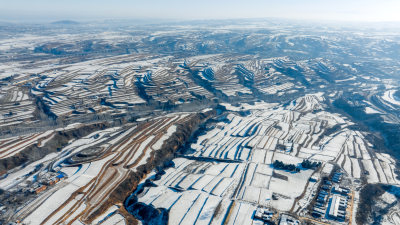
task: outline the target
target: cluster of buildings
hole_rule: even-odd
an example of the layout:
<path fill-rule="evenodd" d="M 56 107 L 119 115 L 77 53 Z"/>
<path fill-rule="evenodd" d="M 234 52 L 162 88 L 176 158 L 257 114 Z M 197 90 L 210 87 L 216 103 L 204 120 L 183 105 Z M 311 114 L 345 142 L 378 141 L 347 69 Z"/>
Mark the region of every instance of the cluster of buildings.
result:
<path fill-rule="evenodd" d="M 332 182 L 328 180 L 324 180 L 321 182 L 323 182 L 316 198 L 316 201 L 313 208 L 312 216 L 317 218 L 324 217 L 326 210 L 327 201 L 330 195 L 330 191 L 332 187 Z"/>
<path fill-rule="evenodd" d="M 259 207 L 258 209 L 257 207 L 255 214 L 254 213 L 254 218 L 261 220 L 266 223 L 273 223 L 274 218 L 276 214 L 275 212 L 269 209 L 265 208 L 263 208 Z"/>
<path fill-rule="evenodd" d="M 336 172 L 332 177 L 332 181 L 337 184 L 332 188 L 332 196 L 330 200 L 329 205 L 328 218 L 331 219 L 337 220 L 344 221 L 346 217 L 346 211 L 348 204 L 350 189 L 343 187 L 339 186 L 340 183 L 342 179 L 342 173 Z"/>
<path fill-rule="evenodd" d="M 333 176 L 332 177 L 332 181 L 335 183 L 340 183 L 342 178 L 342 173 L 338 172 L 335 172 Z"/>
<path fill-rule="evenodd" d="M 291 216 L 286 214 L 282 214 L 279 222 L 279 225 L 300 225 L 300 221 L 295 218 Z"/>
<path fill-rule="evenodd" d="M 350 189 L 345 187 L 341 186 L 340 185 L 342 178 L 342 173 L 338 172 L 335 172 L 332 177 L 331 180 L 327 179 L 323 180 L 317 196 L 315 203 L 313 207 L 312 216 L 316 218 L 324 218 L 332 220 L 344 221 L 346 217 L 346 212 L 348 205 Z"/>
<path fill-rule="evenodd" d="M 258 209 L 257 207 L 255 214 L 254 213 L 254 218 L 258 219 L 264 222 L 264 224 L 276 224 L 278 217 L 278 213 L 273 210 L 272 209 L 259 207 Z M 300 225 L 300 221 L 296 218 L 290 215 L 286 214 L 280 214 L 279 223 L 277 224 L 282 225 Z"/>
<path fill-rule="evenodd" d="M 30 192 L 38 194 L 43 191 L 45 190 L 50 186 L 54 185 L 60 181 L 65 179 L 65 178 L 64 174 L 60 173 L 55 174 L 57 175 L 51 174 L 54 176 L 47 176 L 44 178 L 42 178 L 41 182 L 35 183 L 32 187 L 30 191 Z"/>
<path fill-rule="evenodd" d="M 54 185 L 62 180 L 66 178 L 64 174 L 59 172 L 54 172 L 42 171 L 35 175 L 32 180 L 30 179 L 24 182 L 19 184 L 15 187 L 14 186 L 15 191 L 21 192 L 25 192 L 34 193 L 38 194 L 45 190 L 50 186 Z"/>

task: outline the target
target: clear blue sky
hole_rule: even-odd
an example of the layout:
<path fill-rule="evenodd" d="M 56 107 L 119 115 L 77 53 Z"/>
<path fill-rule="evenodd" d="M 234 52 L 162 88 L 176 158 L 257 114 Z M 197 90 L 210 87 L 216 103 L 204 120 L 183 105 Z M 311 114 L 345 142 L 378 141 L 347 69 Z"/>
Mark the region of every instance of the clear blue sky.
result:
<path fill-rule="evenodd" d="M 30 21 L 41 20 L 75 19 L 80 20 L 105 19 L 115 18 L 138 19 L 156 18 L 181 19 L 215 19 L 238 18 L 265 18 L 269 17 L 314 20 L 364 21 L 400 21 L 400 0 L 240 0 L 197 0 L 195 1 L 187 0 L 70 0 L 0 0 L 0 20 L 26 20 Z"/>

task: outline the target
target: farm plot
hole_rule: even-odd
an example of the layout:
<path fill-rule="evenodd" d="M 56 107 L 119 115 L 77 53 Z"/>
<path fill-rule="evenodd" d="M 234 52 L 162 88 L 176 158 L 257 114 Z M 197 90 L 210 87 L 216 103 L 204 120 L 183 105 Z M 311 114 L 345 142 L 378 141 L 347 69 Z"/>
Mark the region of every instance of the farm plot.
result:
<path fill-rule="evenodd" d="M 77 140 L 68 146 L 60 153 L 63 157 L 57 156 L 59 159 L 58 163 L 53 164 L 54 168 L 61 167 L 61 171 L 65 171 L 68 176 L 64 181 L 56 185 L 57 191 L 46 199 L 37 209 L 32 208 L 33 212 L 26 211 L 29 207 L 29 205 L 20 212 L 20 216 L 27 222 L 34 224 L 52 221 L 51 224 L 79 221 L 84 221 L 103 204 L 107 198 L 121 182 L 125 180 L 130 171 L 135 171 L 137 167 L 145 163 L 150 156 L 150 152 L 159 150 L 163 143 L 158 140 L 167 140 L 176 130 L 175 124 L 184 122 L 194 116 L 187 114 L 177 114 L 173 116 L 162 117 L 138 126 L 132 126 L 124 132 L 114 128 L 99 132 L 95 132 L 85 138 Z M 89 146 L 96 146 L 102 144 L 105 148 L 102 159 L 83 164 L 78 170 L 71 169 L 67 169 L 68 164 L 65 160 L 76 154 L 81 149 L 85 149 Z M 120 214 L 113 214 L 104 221 L 113 220 Z M 173 202 L 180 196 L 174 196 L 166 200 Z M 98 138 L 90 138 L 94 136 Z"/>
<path fill-rule="evenodd" d="M 297 199 L 305 193 L 310 196 L 309 180 L 315 171 L 310 169 L 302 169 L 298 172 L 279 170 L 273 167 L 274 161 L 279 161 L 299 167 L 304 159 L 325 163 L 321 172 L 328 175 L 333 168 L 331 162 L 337 162 L 350 177 L 360 179 L 365 170 L 371 171 L 367 177 L 368 182 L 396 183 L 393 173 L 393 161 L 385 155 L 379 154 L 376 160 L 371 160 L 370 145 L 365 139 L 363 134 L 346 128 L 349 123 L 338 115 L 320 111 L 316 113 L 312 111 L 323 109 L 323 97 L 319 94 L 306 96 L 287 108 L 276 108 L 252 106 L 250 114 L 244 117 L 233 114 L 228 114 L 224 122 L 218 122 L 216 126 L 199 137 L 196 142 L 191 145 L 192 150 L 190 154 L 193 158 L 173 169 L 168 169 L 166 174 L 156 183 L 163 184 L 168 188 L 179 188 L 183 193 L 194 190 L 230 201 L 241 200 L 233 205 L 227 222 L 251 220 L 251 213 L 253 209 L 245 210 L 251 205 L 271 206 L 281 211 L 289 211 L 294 208 L 305 206 L 304 200 Z M 213 159 L 224 160 L 236 159 L 241 161 L 227 163 L 219 162 L 215 164 L 205 161 L 196 161 L 196 157 L 205 158 L 209 161 Z M 337 131 L 326 134 L 326 130 L 335 126 L 342 126 Z M 241 107 L 232 107 L 227 108 L 237 111 Z M 239 211 L 239 207 L 247 208 Z M 246 157 L 240 156 L 246 153 Z"/>
<path fill-rule="evenodd" d="M 351 130 L 351 122 L 337 114 L 324 111 L 324 98 L 321 92 L 304 96 L 285 106 L 257 103 L 248 107 L 249 113 L 240 114 L 242 106 L 227 105 L 228 112 L 223 119 L 216 121 L 190 145 L 188 156 L 175 158 L 172 164 L 159 179 L 153 181 L 154 186 L 146 187 L 142 193 L 138 195 L 138 201 L 156 208 L 163 208 L 169 210 L 170 224 L 219 224 L 224 221 L 228 224 L 254 224 L 252 215 L 257 206 L 268 206 L 283 212 L 289 212 L 305 206 L 304 198 L 310 198 L 312 189 L 309 183 L 311 176 L 318 178 L 331 172 L 335 163 L 350 177 L 360 179 L 365 173 L 368 183 L 398 183 L 394 171 L 396 162 L 386 154 L 374 153 L 365 137 L 365 133 Z M 68 194 L 49 210 L 37 208 L 23 221 L 40 222 L 50 221 L 56 223 L 84 221 L 104 203 L 106 198 L 127 176 L 130 171 L 134 171 L 152 157 L 151 153 L 162 148 L 164 142 L 178 130 L 176 124 L 189 119 L 191 115 L 187 113 L 180 113 L 154 119 L 141 125 L 107 130 L 75 141 L 63 149 L 54 167 L 61 167 L 61 171 L 68 175 L 64 186 L 59 189 L 60 194 L 65 189 Z M 103 146 L 104 152 L 101 160 L 91 163 L 84 163 L 80 169 L 75 167 L 66 168 L 65 160 L 84 149 L 96 146 Z M 151 89 L 151 85 L 162 85 L 171 74 L 161 67 L 150 76 L 140 78 Z M 322 163 L 322 168 L 311 169 L 303 168 L 301 163 L 305 160 Z M 109 216 L 101 216 L 105 222 L 119 215 L 114 209 Z M 291 170 L 277 166 L 273 162 L 279 162 L 297 169 Z M 215 80 L 222 76 L 218 69 L 213 70 Z M 43 219 L 39 221 L 34 220 L 39 215 L 43 215 Z M 182 83 L 176 82 L 177 88 L 181 87 Z M 45 201 L 53 201 L 51 196 Z M 117 82 L 117 86 L 125 84 Z M 6 139 L 2 142 L 14 141 Z M 99 138 L 91 139 L 94 135 Z"/>
<path fill-rule="evenodd" d="M 206 202 L 204 195 L 219 197 L 221 202 L 233 202 L 226 219 L 230 224 L 238 221 L 251 223 L 252 217 L 253 205 L 271 206 L 281 211 L 287 211 L 305 206 L 305 202 L 300 198 L 305 192 L 307 197 L 311 195 L 309 180 L 311 176 L 318 177 L 319 174 L 313 175 L 315 171 L 311 169 L 301 169 L 297 173 L 274 168 L 273 163 L 279 161 L 299 167 L 305 159 L 323 163 L 322 170 L 317 173 L 329 174 L 333 168 L 332 162 L 336 162 L 351 176 L 359 179 L 364 172 L 362 168 L 368 168 L 373 171 L 370 175 L 369 182 L 396 182 L 392 175 L 385 175 L 382 179 L 384 173 L 392 173 L 392 160 L 380 154 L 377 160 L 371 161 L 367 142 L 362 138 L 363 134 L 352 131 L 346 128 L 348 123 L 338 115 L 320 111 L 314 114 L 313 111 L 322 107 L 322 97 L 318 94 L 308 96 L 288 109 L 262 105 L 253 105 L 248 116 L 239 116 L 235 114 L 227 114 L 225 122 L 219 122 L 210 130 L 198 137 L 196 142 L 191 145 L 190 159 L 179 158 L 175 159 L 175 167 L 167 169 L 165 175 L 154 183 L 163 186 L 163 191 L 159 191 L 155 200 L 168 198 L 163 194 L 173 192 L 177 189 L 182 193 L 190 193 L 191 198 L 184 204 L 181 215 L 175 215 L 177 225 L 183 221 L 191 224 L 195 223 L 192 207 L 198 207 Z M 343 128 L 325 135 L 326 129 L 339 125 Z M 176 196 L 172 195 L 173 201 L 162 207 L 169 208 L 176 205 Z M 211 225 L 221 220 L 221 215 L 211 219 Z M 232 162 L 222 162 L 233 159 L 238 161 Z M 232 107 L 236 112 L 241 107 Z M 138 201 L 151 202 L 144 198 Z M 191 215 L 189 220 L 186 213 Z M 247 157 L 240 157 L 245 153 Z M 218 163 L 212 160 L 219 159 Z M 358 151 L 353 147 L 358 146 Z"/>
<path fill-rule="evenodd" d="M 5 139 L 0 139 L 0 159 L 10 157 L 14 155 L 28 147 L 34 145 L 40 146 L 45 144 L 45 142 L 52 138 L 54 134 L 54 130 L 49 130 L 51 131 L 48 131 L 31 135 L 27 135 L 16 137 L 9 138 Z"/>

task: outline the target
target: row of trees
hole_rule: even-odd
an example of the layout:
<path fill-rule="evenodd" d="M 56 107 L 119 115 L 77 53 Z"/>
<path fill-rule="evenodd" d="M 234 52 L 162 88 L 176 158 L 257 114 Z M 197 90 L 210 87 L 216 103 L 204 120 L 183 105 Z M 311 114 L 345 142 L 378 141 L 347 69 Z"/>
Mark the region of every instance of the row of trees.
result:
<path fill-rule="evenodd" d="M 320 167 L 322 163 L 320 162 L 313 162 L 307 159 L 305 159 L 301 164 L 302 167 L 306 169 L 315 169 Z"/>
<path fill-rule="evenodd" d="M 281 161 L 277 160 L 275 160 L 273 164 L 274 168 L 279 169 L 285 170 L 293 172 L 297 172 L 296 173 L 300 171 L 300 168 L 293 164 L 286 164 Z"/>
<path fill-rule="evenodd" d="M 314 162 L 307 159 L 306 159 L 301 163 L 301 167 L 295 165 L 293 164 L 286 164 L 281 161 L 277 160 L 274 161 L 273 166 L 274 168 L 278 169 L 285 170 L 293 172 L 299 172 L 301 168 L 308 169 L 316 169 L 320 167 L 322 163 L 320 162 Z"/>

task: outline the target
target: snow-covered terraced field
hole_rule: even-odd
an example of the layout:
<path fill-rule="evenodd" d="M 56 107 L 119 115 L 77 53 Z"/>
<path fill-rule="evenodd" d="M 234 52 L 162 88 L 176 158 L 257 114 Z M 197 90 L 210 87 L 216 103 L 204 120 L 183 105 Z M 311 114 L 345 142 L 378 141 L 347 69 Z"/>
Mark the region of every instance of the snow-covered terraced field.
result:
<path fill-rule="evenodd" d="M 321 25 L 292 24 L 270 20 L 221 21 L 151 24 L 121 23 L 107 20 L 98 24 L 78 23 L 64 26 L 65 22 L 39 25 L 0 23 L 0 118 L 0 223 L 47 224 L 165 224 L 239 224 L 252 225 L 265 224 L 256 212 L 264 211 L 273 212 L 272 223 L 278 224 L 285 214 L 292 216 L 303 224 L 314 223 L 359 224 L 357 212 L 368 213 L 361 206 L 362 189 L 382 185 L 396 187 L 400 184 L 397 158 L 386 153 L 399 152 L 399 88 L 398 31 L 393 28 L 384 31 L 376 27 L 369 33 L 363 26 L 358 29 Z M 333 191 L 347 196 L 348 209 L 343 223 L 313 217 L 313 212 L 328 211 Z M 376 210 L 368 223 L 379 218 L 393 223 L 399 220 L 399 211 Z M 382 198 L 392 204 L 393 197 L 385 193 Z M 143 219 L 155 220 L 162 216 L 163 221 L 150 222 Z M 384 211 L 389 211 L 384 217 L 377 215 Z"/>
<path fill-rule="evenodd" d="M 256 224 L 252 216 L 256 206 L 272 207 L 282 212 L 292 212 L 306 206 L 310 200 L 312 186 L 309 180 L 311 176 L 319 177 L 320 173 L 329 174 L 330 172 L 317 171 L 310 169 L 302 169 L 296 173 L 274 168 L 273 163 L 278 160 L 288 164 L 300 165 L 303 160 L 307 159 L 325 164 L 332 169 L 331 163 L 337 163 L 350 178 L 359 179 L 366 174 L 368 183 L 376 183 L 399 184 L 399 180 L 394 176 L 394 161 L 387 154 L 373 153 L 370 149 L 370 145 L 361 132 L 347 128 L 351 123 L 347 119 L 336 114 L 324 111 L 323 95 L 320 93 L 303 96 L 285 107 L 276 107 L 270 104 L 260 103 L 245 108 L 250 111 L 250 116 L 238 116 L 234 111 L 240 111 L 240 107 L 236 107 L 225 104 L 226 108 L 232 110 L 223 121 L 215 123 L 212 128 L 197 138 L 195 143 L 191 144 L 189 153 L 190 159 L 184 158 L 174 158 L 174 167 L 166 169 L 165 174 L 158 180 L 153 181 L 157 187 L 147 187 L 139 197 L 139 201 L 156 208 L 171 209 L 169 224 L 201 224 L 200 219 L 204 205 L 211 199 L 219 199 L 215 204 L 222 206 L 229 202 L 233 206 L 224 212 L 225 224 Z M 220 216 L 206 219 L 213 224 L 221 221 Z M 336 132 L 326 133 L 331 127 L 342 126 Z"/>
<path fill-rule="evenodd" d="M 58 153 L 54 153 L 47 161 L 55 161 L 50 165 L 54 170 L 59 171 L 66 176 L 65 180 L 61 181 L 50 190 L 44 193 L 43 198 L 38 198 L 31 202 L 18 213 L 18 217 L 23 219 L 24 223 L 35 224 L 49 224 L 80 223 L 88 220 L 90 216 L 106 203 L 108 198 L 119 185 L 133 172 L 140 166 L 146 164 L 147 160 L 158 150 L 162 147 L 164 142 L 177 131 L 176 124 L 180 124 L 192 118 L 194 114 L 181 113 L 155 119 L 137 126 L 128 125 L 124 127 L 116 127 L 94 132 L 84 137 L 71 142 Z M 110 208 L 95 220 L 99 223 L 106 224 L 110 221 L 123 224 L 127 221 L 115 209 Z M 101 156 L 93 161 L 80 164 L 70 163 L 80 157 L 78 153 L 85 149 L 102 149 Z M 32 142 L 42 140 L 41 136 L 50 136 L 51 132 L 24 138 Z M 215 207 L 215 199 L 211 199 L 205 210 Z M 22 139 L 4 139 L 1 143 L 17 141 L 24 143 Z M 28 177 L 36 174 L 29 173 Z M 13 175 L 7 175 L 12 179 Z M 167 201 L 173 202 L 173 198 Z"/>
<path fill-rule="evenodd" d="M 10 157 L 16 154 L 26 148 L 33 145 L 41 146 L 45 144 L 45 142 L 52 138 L 54 134 L 54 130 L 50 130 L 45 132 L 31 135 L 20 136 L 11 138 L 4 139 L 0 139 L 0 159 Z"/>

